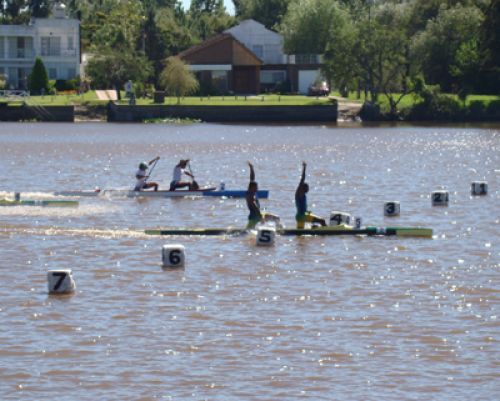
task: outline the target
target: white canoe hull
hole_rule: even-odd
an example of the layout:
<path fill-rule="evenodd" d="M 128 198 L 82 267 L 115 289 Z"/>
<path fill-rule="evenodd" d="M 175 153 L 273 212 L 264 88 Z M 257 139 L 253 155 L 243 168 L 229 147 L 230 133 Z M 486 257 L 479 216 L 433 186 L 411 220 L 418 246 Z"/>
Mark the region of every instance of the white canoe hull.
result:
<path fill-rule="evenodd" d="M 128 197 L 132 198 L 137 197 L 158 197 L 162 198 L 181 197 L 217 197 L 240 198 L 245 197 L 246 193 L 246 190 L 218 190 L 214 187 L 209 187 L 205 188 L 201 188 L 198 190 L 178 190 L 172 191 L 166 190 L 152 191 L 154 190 L 136 191 L 125 189 L 90 190 L 60 191 L 52 192 L 55 196 L 89 197 L 105 196 L 118 197 Z M 269 190 L 260 190 L 256 192 L 259 199 L 267 199 L 269 196 Z"/>

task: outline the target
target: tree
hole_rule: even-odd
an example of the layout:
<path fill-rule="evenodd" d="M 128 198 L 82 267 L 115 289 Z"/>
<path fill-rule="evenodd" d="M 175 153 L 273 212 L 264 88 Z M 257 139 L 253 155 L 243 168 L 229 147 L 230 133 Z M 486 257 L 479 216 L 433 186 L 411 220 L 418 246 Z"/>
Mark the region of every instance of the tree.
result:
<path fill-rule="evenodd" d="M 164 7 L 148 13 L 145 26 L 145 48 L 147 57 L 153 62 L 155 69 L 155 76 L 159 76 L 164 66 L 164 60 L 168 57 L 176 54 L 192 45 L 195 39 L 192 32 L 188 29 L 184 12 L 181 10 Z"/>
<path fill-rule="evenodd" d="M 477 76 L 481 65 L 480 54 L 477 40 L 469 40 L 471 41 L 462 43 L 456 53 L 453 63 L 450 67 L 450 72 L 453 77 L 457 79 L 459 87 L 458 95 L 465 105 L 466 97 L 473 91 L 476 86 Z"/>
<path fill-rule="evenodd" d="M 29 0 L 29 10 L 31 14 L 31 17 L 36 18 L 47 18 L 50 12 L 50 5 L 48 0 Z"/>
<path fill-rule="evenodd" d="M 195 77 L 188 69 L 185 63 L 177 57 L 170 57 L 165 60 L 165 67 L 160 76 L 160 82 L 167 92 L 176 96 L 178 105 L 180 102 L 180 98 L 194 92 L 199 88 L 199 84 Z"/>
<path fill-rule="evenodd" d="M 292 2 L 292 0 L 235 0 L 234 3 L 237 16 L 242 19 L 253 19 L 263 24 L 270 29 L 276 29 L 281 24 L 289 6 Z"/>
<path fill-rule="evenodd" d="M 412 80 L 418 71 L 415 65 L 415 60 L 410 52 L 410 39 L 407 33 L 407 16 L 404 5 L 387 7 L 383 5 L 372 10 L 368 9 L 368 18 L 357 21 L 357 27 L 358 31 L 353 49 L 361 74 L 361 78 L 365 81 L 373 103 L 377 102 L 380 93 L 387 98 L 390 108 L 390 116 L 397 117 L 397 106 L 404 97 L 413 90 Z"/>
<path fill-rule="evenodd" d="M 89 61 L 86 69 L 86 73 L 91 80 L 93 88 L 105 88 L 114 87 L 117 92 L 117 95 L 120 100 L 120 91 L 128 80 L 146 82 L 150 77 L 152 70 L 150 63 L 144 56 L 136 53 L 129 52 L 119 48 L 107 48 L 94 55 Z"/>
<path fill-rule="evenodd" d="M 285 51 L 294 54 L 322 54 L 329 42 L 336 42 L 336 35 L 340 31 L 336 28 L 344 25 L 347 18 L 338 4 L 329 0 L 296 0 L 291 3 L 288 11 L 279 28 L 285 39 Z"/>
<path fill-rule="evenodd" d="M 332 83 L 341 88 L 346 87 L 354 78 L 357 68 L 353 50 L 355 34 L 353 25 L 346 9 L 338 4 L 329 0 L 300 0 L 291 3 L 287 13 L 280 26 L 280 30 L 283 34 L 285 39 L 285 51 L 291 54 L 324 54 L 325 60 L 323 72 L 331 87 Z"/>
<path fill-rule="evenodd" d="M 3 17 L 3 23 L 8 24 L 21 24 L 29 22 L 29 15 L 25 11 L 27 4 L 26 0 L 5 0 L 4 2 L 0 1 L 3 5 L 2 13 Z"/>
<path fill-rule="evenodd" d="M 451 73 L 449 66 L 455 64 L 455 59 L 458 51 L 462 45 L 478 38 L 480 27 L 484 16 L 476 6 L 466 7 L 459 5 L 451 8 L 441 7 L 438 16 L 434 19 L 429 21 L 424 31 L 416 35 L 413 44 L 412 50 L 417 59 L 421 60 L 421 66 L 426 81 L 430 84 L 439 84 L 444 91 L 451 91 L 454 86 L 458 84 L 457 79 Z"/>
<path fill-rule="evenodd" d="M 222 0 L 192 0 L 190 9 L 188 13 L 186 22 L 191 32 L 193 32 L 196 37 L 203 41 L 222 32 L 230 27 L 234 24 L 234 18 L 227 13 Z"/>
<path fill-rule="evenodd" d="M 7 83 L 5 75 L 1 74 L 0 75 L 0 90 L 2 90 L 6 88 Z"/>
<path fill-rule="evenodd" d="M 213 13 L 224 8 L 223 1 L 221 0 L 191 0 L 190 11 L 195 11 L 202 12 Z"/>
<path fill-rule="evenodd" d="M 37 57 L 33 68 L 31 73 L 29 77 L 29 84 L 28 84 L 31 94 L 43 94 L 48 92 L 49 82 L 47 73 L 45 67 L 41 58 Z"/>
<path fill-rule="evenodd" d="M 480 72 L 481 74 L 480 87 L 484 92 L 500 94 L 500 28 L 500 0 L 491 0 L 489 7 L 484 12 L 485 18 L 482 25 L 479 38 L 480 56 L 482 60 Z"/>

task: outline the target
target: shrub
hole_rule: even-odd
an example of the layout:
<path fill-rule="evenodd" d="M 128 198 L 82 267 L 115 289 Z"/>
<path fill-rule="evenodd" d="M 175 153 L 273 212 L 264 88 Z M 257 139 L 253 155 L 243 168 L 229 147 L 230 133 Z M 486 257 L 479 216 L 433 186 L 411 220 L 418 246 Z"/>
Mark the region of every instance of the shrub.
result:
<path fill-rule="evenodd" d="M 499 121 L 500 119 L 500 100 L 494 100 L 496 101 L 491 101 L 488 105 L 486 111 L 487 118 L 491 120 Z"/>
<path fill-rule="evenodd" d="M 30 91 L 34 94 L 39 94 L 48 93 L 49 87 L 49 82 L 47 73 L 43 62 L 40 58 L 36 58 L 34 66 L 31 73 L 29 77 L 29 83 L 28 83 Z"/>
<path fill-rule="evenodd" d="M 472 101 L 469 105 L 467 111 L 467 115 L 468 119 L 473 120 L 483 120 L 486 116 L 486 106 L 484 102 L 479 100 L 480 101 Z"/>

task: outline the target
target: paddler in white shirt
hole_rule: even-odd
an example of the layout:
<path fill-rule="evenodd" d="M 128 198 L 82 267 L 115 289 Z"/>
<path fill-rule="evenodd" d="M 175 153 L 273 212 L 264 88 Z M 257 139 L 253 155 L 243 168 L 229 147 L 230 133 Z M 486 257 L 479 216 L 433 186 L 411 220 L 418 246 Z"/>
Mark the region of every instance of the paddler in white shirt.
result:
<path fill-rule="evenodd" d="M 195 190 L 200 188 L 194 179 L 192 172 L 185 170 L 189 163 L 189 159 L 182 160 L 182 158 L 175 167 L 173 171 L 173 176 L 172 180 L 170 184 L 170 191 L 174 191 L 178 188 L 188 187 L 189 190 Z M 192 181 L 183 181 L 181 177 L 184 175 L 191 177 Z"/>
<path fill-rule="evenodd" d="M 136 176 L 136 184 L 133 191 L 141 191 L 150 188 L 154 188 L 154 191 L 158 191 L 158 183 L 154 182 L 147 182 L 147 180 L 150 176 L 147 171 L 150 165 L 157 162 L 160 158 L 159 156 L 154 159 L 148 162 L 141 162 L 135 176 Z"/>

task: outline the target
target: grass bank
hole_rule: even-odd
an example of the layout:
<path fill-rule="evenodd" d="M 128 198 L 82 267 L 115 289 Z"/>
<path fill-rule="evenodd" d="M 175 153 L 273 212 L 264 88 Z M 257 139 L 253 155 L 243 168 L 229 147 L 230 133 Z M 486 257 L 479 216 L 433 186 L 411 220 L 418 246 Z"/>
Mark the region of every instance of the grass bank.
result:
<path fill-rule="evenodd" d="M 181 98 L 179 105 L 190 106 L 234 106 L 257 105 L 291 105 L 302 106 L 331 104 L 331 100 L 326 97 L 313 97 L 293 95 L 269 95 L 250 96 L 222 96 L 200 97 L 194 96 Z M 31 96 L 27 98 L 9 102 L 12 103 L 19 103 L 23 101 L 28 105 L 33 106 L 56 106 L 79 105 L 86 105 L 95 106 L 108 104 L 108 100 L 99 100 L 93 90 L 81 95 L 74 94 L 64 95 Z M 147 98 L 136 98 L 136 104 L 144 106 L 149 105 L 158 105 L 158 103 L 154 103 L 153 99 Z M 165 97 L 164 105 L 177 105 L 178 101 L 176 97 Z M 125 93 L 122 93 L 122 100 L 116 103 L 121 104 L 128 105 L 129 100 L 125 98 Z"/>

